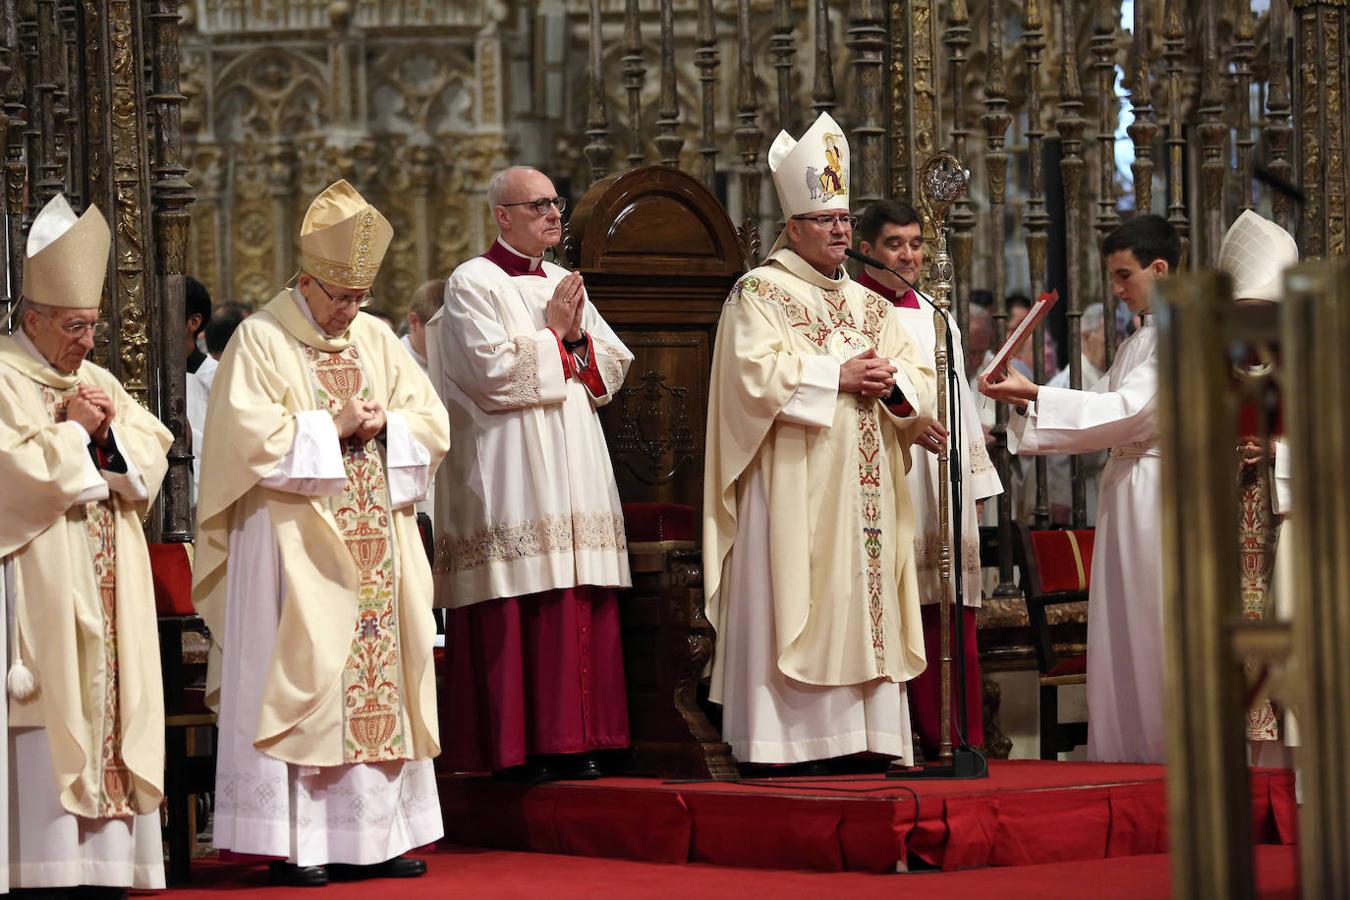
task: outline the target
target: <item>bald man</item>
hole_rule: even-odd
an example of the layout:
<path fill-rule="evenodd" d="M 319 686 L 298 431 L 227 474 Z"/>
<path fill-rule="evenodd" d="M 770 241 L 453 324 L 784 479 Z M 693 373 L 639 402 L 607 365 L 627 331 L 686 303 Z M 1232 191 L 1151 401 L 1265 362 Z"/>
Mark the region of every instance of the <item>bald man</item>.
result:
<path fill-rule="evenodd" d="M 618 589 L 630 585 L 623 517 L 598 410 L 618 392 L 633 357 L 588 300 L 581 277 L 542 259 L 561 239 L 564 202 L 545 173 L 518 166 L 498 173 L 489 184 L 488 203 L 500 233 L 486 253 L 457 267 L 446 286 L 443 306 L 428 326 L 428 370 L 449 412 L 454 441 L 436 486 L 436 604 L 447 607 L 445 754 L 451 769 L 488 770 L 525 781 L 599 775 L 596 751 L 626 747 L 629 739 L 618 615 Z"/>

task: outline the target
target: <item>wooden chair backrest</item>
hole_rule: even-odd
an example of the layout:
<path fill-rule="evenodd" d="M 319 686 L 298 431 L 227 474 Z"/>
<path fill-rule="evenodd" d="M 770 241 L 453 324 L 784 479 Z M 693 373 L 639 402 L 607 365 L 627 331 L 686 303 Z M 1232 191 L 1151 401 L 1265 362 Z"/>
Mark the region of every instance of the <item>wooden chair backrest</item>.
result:
<path fill-rule="evenodd" d="M 635 356 L 622 391 L 601 413 L 621 498 L 626 502 L 687 504 L 701 517 L 703 461 L 708 385 L 716 326 L 726 295 L 747 266 L 736 231 L 718 199 L 696 178 L 670 167 L 650 166 L 610 176 L 590 186 L 570 219 L 567 264 L 582 274 L 591 301 Z"/>

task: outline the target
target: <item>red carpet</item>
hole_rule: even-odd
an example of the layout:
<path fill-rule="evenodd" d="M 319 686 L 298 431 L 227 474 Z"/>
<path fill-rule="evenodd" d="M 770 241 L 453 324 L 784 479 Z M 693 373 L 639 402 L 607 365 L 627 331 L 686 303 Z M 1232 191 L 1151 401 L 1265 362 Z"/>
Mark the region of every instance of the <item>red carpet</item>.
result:
<path fill-rule="evenodd" d="M 261 867 L 204 860 L 193 866 L 200 886 L 139 895 L 177 900 L 223 900 L 227 895 L 245 900 L 287 896 L 312 897 L 316 900 L 440 900 L 445 897 L 526 898 L 668 898 L 674 896 L 706 898 L 773 897 L 777 900 L 792 900 L 835 895 L 853 900 L 901 896 L 939 896 L 947 900 L 1033 900 L 1075 900 L 1089 894 L 1094 900 L 1147 900 L 1170 897 L 1168 857 L 1157 855 L 946 873 L 938 872 L 886 876 L 857 873 L 811 873 L 739 869 L 700 865 L 671 865 L 451 847 L 424 855 L 429 865 L 428 876 L 415 880 L 336 884 L 319 890 L 269 888 Z M 1256 847 L 1258 896 L 1271 900 L 1294 900 L 1296 896 L 1296 847 L 1266 845 Z"/>
<path fill-rule="evenodd" d="M 448 839 L 463 845 L 663 863 L 706 863 L 729 867 L 831 871 L 894 872 L 898 865 L 933 866 L 947 871 L 983 867 L 1019 867 L 1166 853 L 1167 845 L 1164 769 L 1159 766 L 995 760 L 988 779 L 969 781 L 891 781 L 869 776 L 787 779 L 766 782 L 671 784 L 652 779 L 617 778 L 525 788 L 470 776 L 442 778 L 441 793 Z M 1292 773 L 1278 770 L 1252 770 L 1254 840 L 1261 844 L 1293 844 L 1296 819 Z"/>

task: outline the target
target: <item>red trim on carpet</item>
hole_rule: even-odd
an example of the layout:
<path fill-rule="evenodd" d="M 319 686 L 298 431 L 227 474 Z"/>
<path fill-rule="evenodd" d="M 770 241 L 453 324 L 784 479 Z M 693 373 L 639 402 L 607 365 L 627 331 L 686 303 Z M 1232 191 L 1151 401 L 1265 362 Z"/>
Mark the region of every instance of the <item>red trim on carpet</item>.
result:
<path fill-rule="evenodd" d="M 730 867 L 887 872 L 899 865 L 925 863 L 948 871 L 976 867 L 1010 867 L 1161 853 L 1167 851 L 1167 805 L 1162 767 L 1042 761 L 992 761 L 989 779 L 970 781 L 891 781 L 869 776 L 775 780 L 771 782 L 671 784 L 652 779 L 618 778 L 526 788 L 477 778 L 442 778 L 441 793 L 448 838 L 460 843 L 497 848 L 590 855 L 654 862 L 698 862 Z M 1285 770 L 1252 770 L 1253 836 L 1259 843 L 1290 843 L 1294 838 L 1293 776 Z"/>

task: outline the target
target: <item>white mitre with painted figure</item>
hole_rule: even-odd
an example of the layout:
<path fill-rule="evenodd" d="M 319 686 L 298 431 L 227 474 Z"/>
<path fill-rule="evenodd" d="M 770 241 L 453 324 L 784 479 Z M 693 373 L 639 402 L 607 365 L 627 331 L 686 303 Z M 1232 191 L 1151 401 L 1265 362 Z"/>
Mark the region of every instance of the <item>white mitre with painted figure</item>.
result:
<path fill-rule="evenodd" d="M 29 301 L 41 305 L 74 309 L 97 309 L 100 305 L 106 277 L 111 237 L 107 222 L 96 206 L 91 204 L 82 216 L 77 216 L 62 193 L 57 193 L 34 218 L 28 235 L 23 266 L 22 294 Z"/>
<path fill-rule="evenodd" d="M 1233 298 L 1276 302 L 1282 300 L 1282 275 L 1284 270 L 1299 261 L 1299 251 L 1295 240 L 1284 228 L 1250 210 L 1245 210 L 1227 231 L 1220 248 L 1217 267 L 1233 278 Z"/>
<path fill-rule="evenodd" d="M 850 162 L 849 145 L 841 129 L 828 113 L 822 113 L 798 141 L 781 130 L 768 151 L 768 162 L 784 217 L 789 219 L 795 216 L 810 215 L 830 210 L 850 208 L 849 190 Z M 787 245 L 785 230 L 771 247 L 771 253 Z"/>
<path fill-rule="evenodd" d="M 311 204 L 302 223 L 300 234 L 301 269 L 327 284 L 355 290 L 369 289 L 372 285 L 394 233 L 390 222 L 347 181 L 339 180 L 321 192 Z"/>

